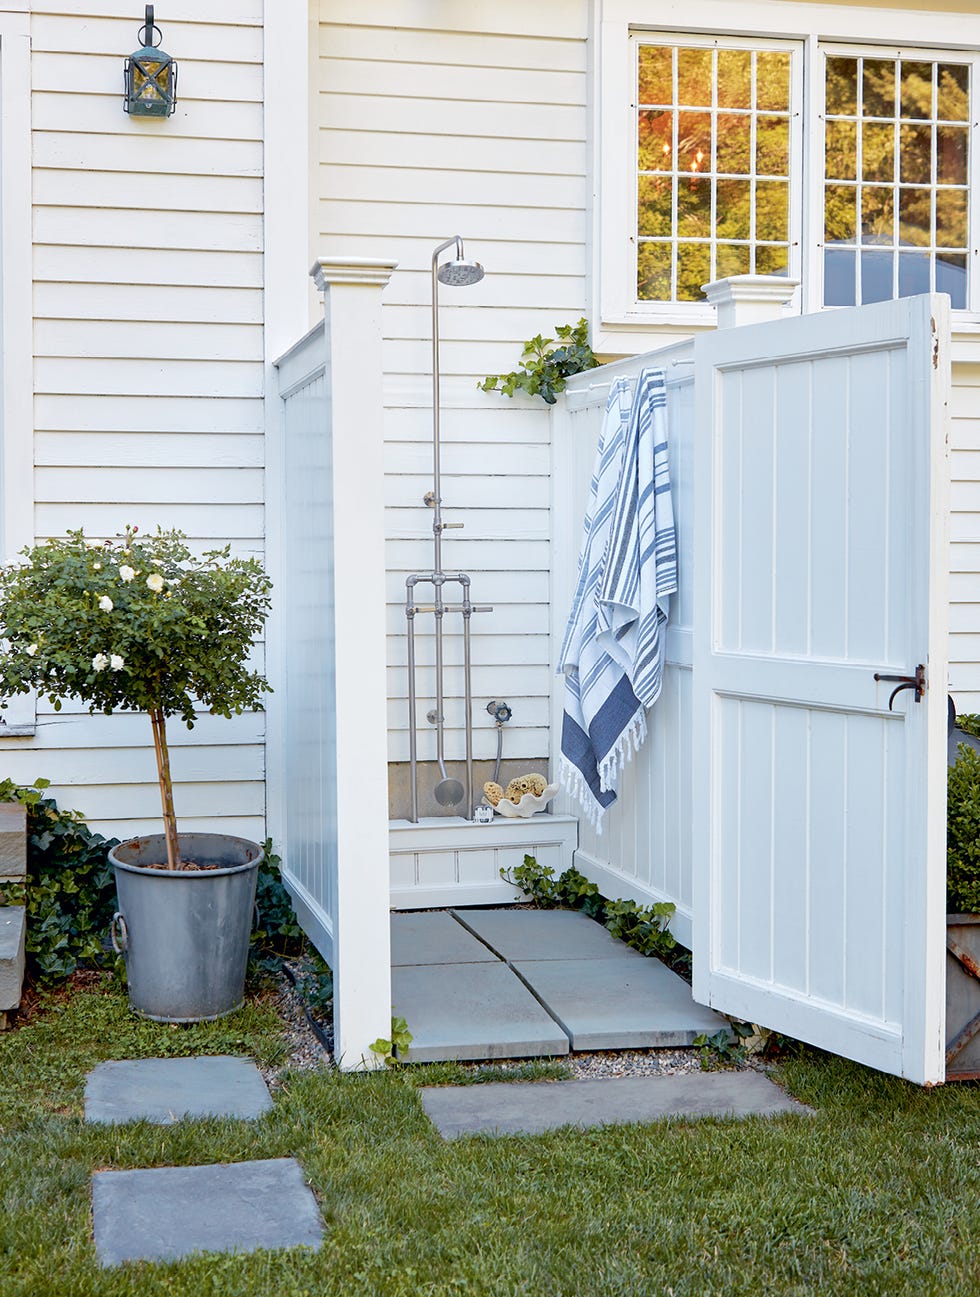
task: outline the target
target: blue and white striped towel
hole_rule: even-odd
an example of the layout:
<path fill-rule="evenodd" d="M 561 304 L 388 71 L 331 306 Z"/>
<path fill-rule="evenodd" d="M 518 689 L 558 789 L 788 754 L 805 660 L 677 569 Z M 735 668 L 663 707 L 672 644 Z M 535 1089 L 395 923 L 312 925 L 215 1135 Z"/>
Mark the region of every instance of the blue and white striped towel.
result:
<path fill-rule="evenodd" d="M 616 783 L 624 763 L 646 738 L 645 710 L 658 698 L 661 688 L 669 594 L 676 589 L 676 548 L 669 482 L 665 376 L 662 370 L 643 370 L 638 378 L 636 397 L 631 404 L 627 379 L 617 379 L 611 386 L 593 474 L 575 594 L 558 666 L 566 680 L 561 763 L 562 778 L 599 832 L 604 811 L 616 800 Z"/>

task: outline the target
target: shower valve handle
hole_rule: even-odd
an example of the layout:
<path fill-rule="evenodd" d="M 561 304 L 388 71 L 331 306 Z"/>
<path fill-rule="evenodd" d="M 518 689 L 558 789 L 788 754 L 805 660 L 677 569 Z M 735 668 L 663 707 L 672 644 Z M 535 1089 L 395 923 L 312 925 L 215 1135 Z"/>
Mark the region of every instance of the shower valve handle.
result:
<path fill-rule="evenodd" d="M 462 529 L 466 525 L 462 522 L 443 522 L 440 526 L 440 530 L 455 529 Z"/>

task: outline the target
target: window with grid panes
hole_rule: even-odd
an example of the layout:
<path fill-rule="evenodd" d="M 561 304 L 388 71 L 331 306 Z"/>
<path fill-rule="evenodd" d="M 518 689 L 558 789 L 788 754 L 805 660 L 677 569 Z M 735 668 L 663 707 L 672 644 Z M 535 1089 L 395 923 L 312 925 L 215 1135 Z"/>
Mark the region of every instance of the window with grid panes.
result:
<path fill-rule="evenodd" d="M 954 309 L 965 309 L 969 302 L 970 64 L 951 57 L 941 60 L 827 53 L 825 65 L 825 126 L 823 215 L 824 305 L 853 305 L 932 291 L 948 293 Z"/>
<path fill-rule="evenodd" d="M 970 191 L 977 126 L 971 120 L 978 56 L 973 53 L 914 51 L 904 55 L 865 47 L 820 46 L 812 69 L 823 94 L 823 111 L 810 120 L 802 94 L 803 46 L 799 41 L 759 42 L 733 37 L 669 37 L 635 32 L 630 39 L 634 81 L 632 122 L 635 186 L 627 226 L 631 250 L 624 306 L 628 312 L 684 312 L 704 300 L 700 286 L 716 278 L 745 273 L 802 276 L 807 307 L 851 305 L 932 291 L 949 293 L 954 310 L 980 309 L 980 292 L 971 281 L 971 258 L 978 238 Z M 811 213 L 806 250 L 802 241 L 804 208 Z"/>
<path fill-rule="evenodd" d="M 710 280 L 736 274 L 787 274 L 791 243 L 798 235 L 798 216 L 791 201 L 791 156 L 801 147 L 791 111 L 792 54 L 788 49 L 729 48 L 636 39 L 636 298 L 638 302 L 686 302 L 703 300 L 701 286 Z"/>

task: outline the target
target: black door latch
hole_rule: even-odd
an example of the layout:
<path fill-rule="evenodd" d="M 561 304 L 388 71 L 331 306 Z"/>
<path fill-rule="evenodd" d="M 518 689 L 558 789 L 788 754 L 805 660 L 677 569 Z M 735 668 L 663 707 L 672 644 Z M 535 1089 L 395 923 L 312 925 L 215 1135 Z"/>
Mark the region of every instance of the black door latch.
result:
<path fill-rule="evenodd" d="M 926 688 L 925 664 L 918 664 L 914 676 L 903 676 L 875 673 L 874 678 L 876 682 L 897 682 L 897 686 L 890 695 L 888 705 L 889 711 L 893 710 L 893 702 L 897 695 L 904 690 L 909 689 L 914 690 L 915 702 L 921 701 Z"/>

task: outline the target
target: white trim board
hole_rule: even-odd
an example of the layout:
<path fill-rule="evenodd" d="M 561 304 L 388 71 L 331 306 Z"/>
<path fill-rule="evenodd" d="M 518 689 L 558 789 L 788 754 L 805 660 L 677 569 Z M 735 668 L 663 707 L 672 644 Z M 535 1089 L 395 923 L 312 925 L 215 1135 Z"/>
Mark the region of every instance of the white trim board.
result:
<path fill-rule="evenodd" d="M 0 13 L 0 175 L 2 179 L 2 207 L 0 217 L 0 483 L 0 562 L 10 562 L 33 538 L 33 351 L 31 159 L 31 93 L 29 17 L 26 13 Z M 3 712 L 1 737 L 32 736 L 35 728 L 35 694 L 17 695 Z"/>

